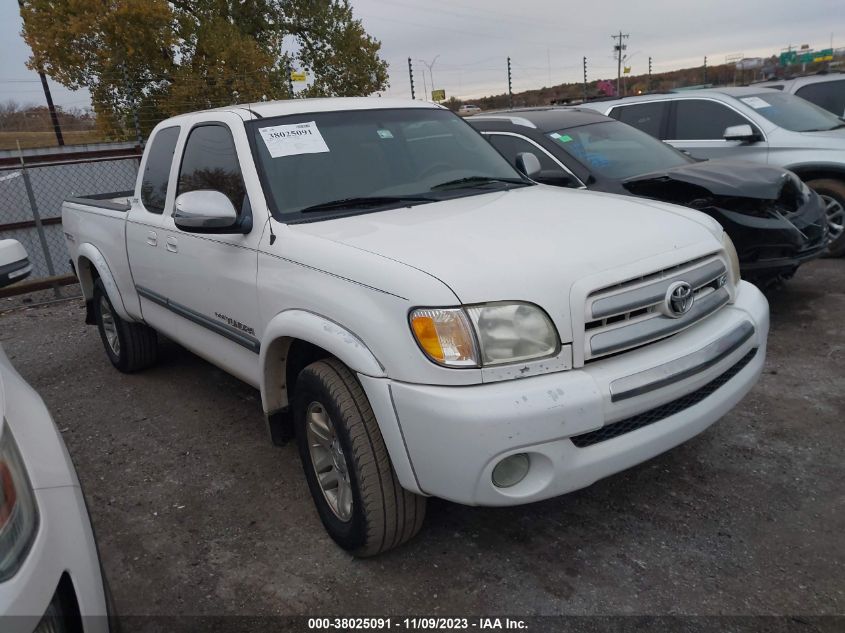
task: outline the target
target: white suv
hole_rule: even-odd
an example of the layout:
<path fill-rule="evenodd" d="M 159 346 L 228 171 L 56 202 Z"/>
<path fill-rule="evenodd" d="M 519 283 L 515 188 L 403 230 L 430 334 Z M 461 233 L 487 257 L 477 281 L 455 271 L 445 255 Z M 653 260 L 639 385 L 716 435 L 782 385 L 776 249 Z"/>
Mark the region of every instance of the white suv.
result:
<path fill-rule="evenodd" d="M 579 106 L 593 109 L 638 128 L 700 159 L 721 158 L 734 158 L 781 166 L 793 171 L 825 200 L 831 238 L 830 253 L 837 256 L 845 254 L 845 121 L 801 98 L 762 87 L 711 89 L 647 95 L 586 103 Z"/>
<path fill-rule="evenodd" d="M 781 91 L 798 96 L 841 117 L 845 115 L 845 73 L 837 73 L 798 77 L 781 80 L 776 80 L 755 84 L 755 87 L 764 87 Z"/>

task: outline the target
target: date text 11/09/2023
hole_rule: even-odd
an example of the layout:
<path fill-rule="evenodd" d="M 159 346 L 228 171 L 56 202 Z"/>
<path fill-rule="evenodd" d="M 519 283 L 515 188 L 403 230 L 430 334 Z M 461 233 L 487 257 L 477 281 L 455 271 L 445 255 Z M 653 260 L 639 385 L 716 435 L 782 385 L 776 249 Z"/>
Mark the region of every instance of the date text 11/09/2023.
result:
<path fill-rule="evenodd" d="M 528 630 L 527 621 L 518 618 L 480 617 L 471 618 L 425 617 L 391 618 L 373 618 L 359 617 L 357 618 L 308 618 L 308 631 L 324 631 L 339 630 L 343 631 L 360 630 L 387 631 L 400 629 L 437 631 L 446 630 Z"/>

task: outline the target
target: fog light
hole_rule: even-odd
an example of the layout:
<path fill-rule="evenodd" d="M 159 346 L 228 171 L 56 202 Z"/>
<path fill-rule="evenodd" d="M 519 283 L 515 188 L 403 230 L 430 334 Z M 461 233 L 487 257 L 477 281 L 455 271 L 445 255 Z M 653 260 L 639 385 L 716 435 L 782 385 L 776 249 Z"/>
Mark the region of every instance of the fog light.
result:
<path fill-rule="evenodd" d="M 493 483 L 496 487 L 503 488 L 511 487 L 517 484 L 524 479 L 528 472 L 530 464 L 529 458 L 527 454 L 521 453 L 509 456 L 500 461 L 495 467 L 492 474 L 492 479 Z"/>

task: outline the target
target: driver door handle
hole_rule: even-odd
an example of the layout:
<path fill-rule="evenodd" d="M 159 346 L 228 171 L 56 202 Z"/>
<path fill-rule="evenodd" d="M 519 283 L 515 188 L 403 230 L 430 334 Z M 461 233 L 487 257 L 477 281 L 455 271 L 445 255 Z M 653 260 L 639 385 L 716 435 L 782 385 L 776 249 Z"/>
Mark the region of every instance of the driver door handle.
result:
<path fill-rule="evenodd" d="M 177 237 L 169 236 L 166 239 L 166 247 L 167 251 L 175 253 L 178 252 L 178 242 L 176 238 Z"/>
<path fill-rule="evenodd" d="M 152 246 L 156 246 L 157 244 L 157 234 L 153 231 L 149 231 L 146 240 L 148 245 Z"/>

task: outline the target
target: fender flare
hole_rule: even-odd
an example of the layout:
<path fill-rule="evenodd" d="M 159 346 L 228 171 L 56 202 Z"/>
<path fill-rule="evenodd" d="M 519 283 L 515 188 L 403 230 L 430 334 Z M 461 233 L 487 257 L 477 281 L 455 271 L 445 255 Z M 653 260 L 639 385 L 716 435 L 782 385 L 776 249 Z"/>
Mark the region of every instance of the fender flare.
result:
<path fill-rule="evenodd" d="M 285 363 L 291 342 L 297 339 L 316 345 L 335 356 L 354 372 L 374 377 L 386 377 L 385 368 L 359 337 L 331 319 L 306 310 L 290 309 L 277 314 L 268 324 L 264 332 L 260 349 L 259 362 L 261 369 L 261 391 L 262 403 L 265 413 L 271 414 L 288 406 Z"/>
<path fill-rule="evenodd" d="M 107 294 L 118 316 L 127 321 L 136 321 L 127 312 L 120 292 L 108 265 L 104 257 L 97 247 L 90 243 L 82 243 L 77 250 L 76 269 L 86 302 L 93 297 L 93 280 L 85 274 L 80 263 L 83 258 L 87 259 L 96 270 L 103 283 Z"/>

